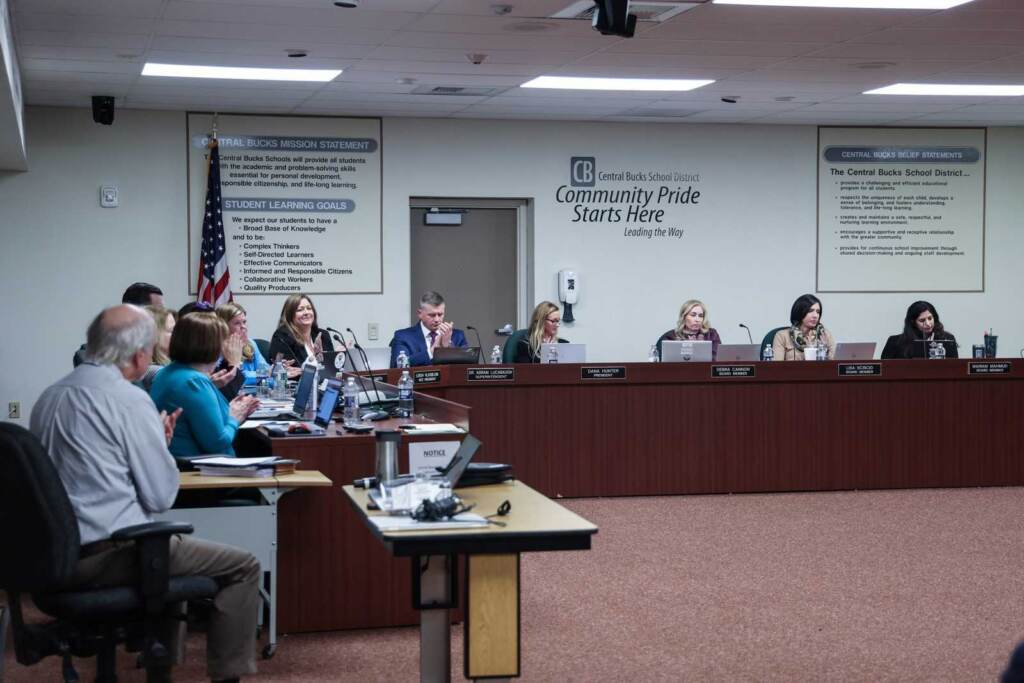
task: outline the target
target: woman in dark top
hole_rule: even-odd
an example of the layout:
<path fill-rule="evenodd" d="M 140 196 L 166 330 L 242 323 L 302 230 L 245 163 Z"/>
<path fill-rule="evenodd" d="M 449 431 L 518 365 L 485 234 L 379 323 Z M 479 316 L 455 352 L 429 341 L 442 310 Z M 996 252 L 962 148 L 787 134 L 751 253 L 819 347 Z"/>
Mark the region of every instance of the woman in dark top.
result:
<path fill-rule="evenodd" d="M 547 301 L 543 301 L 535 307 L 526 336 L 518 341 L 515 351 L 514 363 L 540 363 L 540 348 L 542 343 L 567 343 L 568 341 L 557 336 L 561 321 L 560 308 L 554 303 Z"/>
<path fill-rule="evenodd" d="M 889 336 L 881 355 L 882 359 L 928 358 L 928 341 L 945 342 L 946 358 L 958 358 L 956 339 L 953 335 L 945 331 L 935 307 L 927 301 L 915 301 L 907 310 L 902 334 Z"/>
<path fill-rule="evenodd" d="M 324 352 L 333 352 L 334 348 L 329 334 L 318 327 L 316 311 L 309 297 L 299 294 L 293 294 L 288 297 L 283 305 L 278 328 L 274 333 L 270 343 L 268 362 L 273 363 L 279 352 L 284 361 L 293 361 L 294 365 L 289 368 L 289 376 L 300 373 L 298 366 L 302 365 L 310 354 L 322 362 Z"/>
<path fill-rule="evenodd" d="M 706 307 L 700 300 L 688 300 L 681 306 L 676 328 L 665 332 L 656 342 L 659 357 L 662 353 L 662 341 L 712 341 L 712 360 L 717 359 L 717 352 L 721 342 L 720 336 L 714 328 L 710 327 Z"/>

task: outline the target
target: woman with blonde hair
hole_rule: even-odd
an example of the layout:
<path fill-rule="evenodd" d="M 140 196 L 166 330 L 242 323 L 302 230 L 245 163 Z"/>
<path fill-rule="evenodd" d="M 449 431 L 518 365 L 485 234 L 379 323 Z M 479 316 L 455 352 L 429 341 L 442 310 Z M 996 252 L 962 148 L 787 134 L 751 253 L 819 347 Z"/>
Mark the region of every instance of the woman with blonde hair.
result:
<path fill-rule="evenodd" d="M 217 307 L 215 311 L 218 317 L 227 324 L 230 334 L 238 336 L 242 341 L 241 359 L 237 369 L 245 376 L 244 385 L 255 385 L 258 380 L 258 372 L 260 368 L 269 365 L 248 335 L 246 310 L 240 305 L 234 302 L 228 302 Z"/>
<path fill-rule="evenodd" d="M 659 356 L 661 356 L 663 341 L 712 341 L 712 360 L 716 359 L 721 340 L 717 330 L 710 326 L 707 308 L 701 300 L 691 299 L 682 304 L 675 329 L 666 332 L 657 340 L 656 344 Z"/>
<path fill-rule="evenodd" d="M 296 293 L 288 296 L 283 305 L 278 327 L 271 340 L 269 352 L 270 359 L 276 359 L 279 352 L 285 361 L 293 361 L 296 366 L 303 364 L 308 356 L 313 356 L 322 361 L 324 352 L 333 352 L 334 348 L 329 334 L 318 327 L 317 312 L 308 296 Z"/>
<path fill-rule="evenodd" d="M 542 301 L 535 307 L 527 334 L 518 340 L 515 350 L 514 363 L 540 363 L 540 346 L 545 343 L 569 343 L 566 339 L 559 338 L 558 333 L 561 323 L 560 307 L 549 301 Z"/>

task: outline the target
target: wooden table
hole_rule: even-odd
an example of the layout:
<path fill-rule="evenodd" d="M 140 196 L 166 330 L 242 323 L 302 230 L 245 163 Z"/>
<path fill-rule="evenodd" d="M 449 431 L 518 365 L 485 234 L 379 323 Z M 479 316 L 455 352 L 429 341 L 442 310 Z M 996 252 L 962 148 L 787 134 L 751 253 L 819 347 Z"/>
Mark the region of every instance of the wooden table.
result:
<path fill-rule="evenodd" d="M 330 488 L 333 482 L 319 471 L 301 470 L 294 473 L 267 477 L 225 477 L 205 476 L 197 472 L 179 472 L 181 490 L 235 489 L 258 489 L 264 504 L 233 507 L 207 507 L 173 508 L 155 517 L 159 519 L 188 522 L 193 525 L 196 537 L 240 547 L 252 553 L 260 563 L 264 577 L 260 589 L 266 611 L 264 620 L 268 633 L 268 639 L 263 651 L 264 658 L 272 658 L 277 644 L 278 600 L 278 578 L 279 500 L 284 494 L 296 489 Z"/>
<path fill-rule="evenodd" d="M 504 500 L 512 505 L 508 515 L 496 518 L 507 525 L 480 528 L 430 531 L 382 531 L 368 520 L 383 513 L 367 510 L 368 492 L 349 485 L 342 487 L 358 518 L 394 557 L 411 557 L 414 604 L 420 611 L 421 637 L 421 681 L 450 681 L 450 609 L 459 602 L 459 555 L 466 558 L 466 579 L 462 583 L 465 620 L 464 675 L 468 678 L 507 678 L 520 676 L 520 630 L 519 626 L 520 556 L 522 552 L 589 549 L 598 527 L 519 481 L 502 484 L 458 489 L 458 495 L 468 504 L 476 504 L 474 511 L 484 516 L 494 513 Z"/>

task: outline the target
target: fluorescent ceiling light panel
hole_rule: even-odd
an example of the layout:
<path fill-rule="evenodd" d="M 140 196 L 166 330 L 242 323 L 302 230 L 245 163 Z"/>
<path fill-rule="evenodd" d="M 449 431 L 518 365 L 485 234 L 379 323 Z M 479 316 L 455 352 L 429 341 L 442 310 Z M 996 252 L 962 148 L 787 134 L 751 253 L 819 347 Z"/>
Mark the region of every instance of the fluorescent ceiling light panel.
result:
<path fill-rule="evenodd" d="M 536 88 L 586 90 L 630 91 L 688 91 L 716 82 L 712 80 L 674 79 L 597 78 L 580 77 L 541 76 L 519 86 L 525 88 Z"/>
<path fill-rule="evenodd" d="M 247 80 L 324 82 L 331 81 L 341 74 L 342 70 L 324 70 L 271 68 L 228 67 L 173 64 L 146 63 L 142 71 L 142 76 L 152 76 Z"/>
<path fill-rule="evenodd" d="M 863 94 L 880 95 L 952 96 L 997 97 L 1024 96 L 1024 85 L 951 84 L 909 83 L 897 83 L 892 85 L 864 92 Z"/>
<path fill-rule="evenodd" d="M 872 9 L 946 10 L 973 1 L 971 0 L 714 0 L 715 4 L 804 7 Z"/>

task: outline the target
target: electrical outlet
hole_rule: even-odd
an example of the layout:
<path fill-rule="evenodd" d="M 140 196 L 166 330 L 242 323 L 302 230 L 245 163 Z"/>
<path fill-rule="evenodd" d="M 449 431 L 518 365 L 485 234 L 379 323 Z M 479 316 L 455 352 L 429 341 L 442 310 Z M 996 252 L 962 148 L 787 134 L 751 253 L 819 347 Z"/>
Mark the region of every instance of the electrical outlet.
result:
<path fill-rule="evenodd" d="M 10 401 L 8 408 L 8 419 L 20 419 L 21 415 L 20 401 Z"/>
<path fill-rule="evenodd" d="M 377 341 L 379 338 L 380 327 L 378 323 L 368 323 L 368 339 L 372 341 Z"/>

